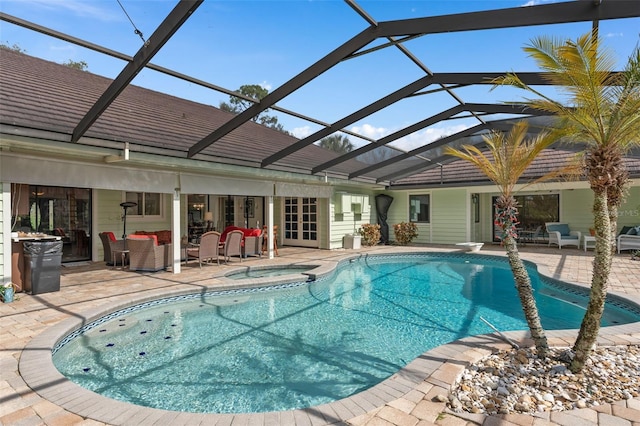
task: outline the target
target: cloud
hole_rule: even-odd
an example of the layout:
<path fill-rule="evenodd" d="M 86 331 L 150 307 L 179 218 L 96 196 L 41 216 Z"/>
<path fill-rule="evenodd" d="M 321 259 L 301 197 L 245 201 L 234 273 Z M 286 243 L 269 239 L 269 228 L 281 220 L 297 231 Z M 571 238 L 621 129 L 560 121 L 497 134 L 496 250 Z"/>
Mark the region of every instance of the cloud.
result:
<path fill-rule="evenodd" d="M 433 127 L 419 131 L 405 137 L 396 140 L 387 145 L 407 151 L 426 145 L 443 137 L 465 130 L 469 126 L 461 124 L 447 127 Z M 361 126 L 353 126 L 350 130 L 361 135 L 377 140 L 398 130 L 394 130 L 381 127 L 376 127 L 369 124 L 365 124 Z"/>
<path fill-rule="evenodd" d="M 621 33 L 610 33 L 612 32 L 608 33 L 604 36 L 605 38 L 622 37 L 624 36 L 624 34 L 620 32 Z"/>
<path fill-rule="evenodd" d="M 558 1 L 552 0 L 529 0 L 520 7 L 524 7 L 535 6 L 547 3 L 555 3 Z"/>
<path fill-rule="evenodd" d="M 271 92 L 271 90 L 273 86 L 265 81 L 264 81 L 258 85 L 265 89 Z"/>
<path fill-rule="evenodd" d="M 361 135 L 367 137 L 374 139 L 378 139 L 385 136 L 391 132 L 387 129 L 382 127 L 376 127 L 366 124 L 362 126 L 353 126 L 350 130 L 353 132 Z"/>
<path fill-rule="evenodd" d="M 290 131 L 294 136 L 300 139 L 304 138 L 312 134 L 312 130 L 310 126 L 301 126 L 303 127 L 298 127 L 294 128 Z"/>
<path fill-rule="evenodd" d="M 406 151 L 410 151 L 419 147 L 421 147 L 447 136 L 457 133 L 469 127 L 463 124 L 459 125 L 444 127 L 434 127 L 426 129 L 422 131 L 416 132 L 391 143 L 389 145 Z"/>

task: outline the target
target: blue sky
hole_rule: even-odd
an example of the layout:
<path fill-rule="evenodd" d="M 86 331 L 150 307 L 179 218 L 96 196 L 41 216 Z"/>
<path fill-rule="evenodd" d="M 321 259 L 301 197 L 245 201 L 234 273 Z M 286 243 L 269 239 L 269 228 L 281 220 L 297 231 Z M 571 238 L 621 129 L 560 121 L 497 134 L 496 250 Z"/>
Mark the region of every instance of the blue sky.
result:
<path fill-rule="evenodd" d="M 259 84 L 272 91 L 366 28 L 368 24 L 345 2 L 337 0 L 227 1 L 206 0 L 150 62 L 234 91 L 244 84 Z M 282 107 L 331 123 L 423 76 L 424 72 L 393 47 L 341 63 L 277 104 Z M 573 39 L 590 30 L 590 23 L 431 35 L 408 42 L 404 45 L 433 72 L 536 71 L 536 66 L 521 49 L 535 36 L 546 35 Z M 1 0 L 0 11 L 132 56 L 138 51 L 142 42 L 117 0 Z M 124 62 L 2 21 L 0 25 L 0 42 L 10 45 L 16 44 L 28 54 L 60 63 L 70 60 L 87 62 L 90 72 L 113 78 L 125 67 Z M 525 7 L 533 1 L 428 0 L 415 1 L 361 0 L 356 3 L 378 22 L 511 7 Z M 457 104 L 450 95 L 438 94 L 404 100 L 351 126 L 350 130 L 377 139 Z M 229 99 L 226 95 L 145 69 L 135 78 L 134 84 L 215 106 Z M 147 39 L 176 4 L 177 0 L 119 0 L 133 22 Z M 640 18 L 601 22 L 600 30 L 606 45 L 613 50 L 621 65 L 639 41 Z M 395 146 L 410 149 L 476 124 L 475 120 L 454 120 L 440 123 L 397 142 Z M 521 100 L 524 93 L 501 87 L 491 92 L 487 88 L 456 88 L 457 95 L 467 103 Z M 300 138 L 319 130 L 319 126 L 286 115 L 275 113 L 285 128 Z"/>

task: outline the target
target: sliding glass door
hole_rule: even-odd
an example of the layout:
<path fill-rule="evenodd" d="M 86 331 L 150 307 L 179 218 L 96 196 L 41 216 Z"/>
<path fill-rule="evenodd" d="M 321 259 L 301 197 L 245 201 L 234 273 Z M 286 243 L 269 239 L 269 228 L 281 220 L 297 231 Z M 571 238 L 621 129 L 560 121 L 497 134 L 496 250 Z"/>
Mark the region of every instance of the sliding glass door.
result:
<path fill-rule="evenodd" d="M 63 242 L 63 249 L 62 262 L 89 260 L 91 256 L 91 190 L 87 188 L 73 188 L 18 184 L 12 184 L 12 231 L 28 234 L 39 233 L 60 236 Z"/>

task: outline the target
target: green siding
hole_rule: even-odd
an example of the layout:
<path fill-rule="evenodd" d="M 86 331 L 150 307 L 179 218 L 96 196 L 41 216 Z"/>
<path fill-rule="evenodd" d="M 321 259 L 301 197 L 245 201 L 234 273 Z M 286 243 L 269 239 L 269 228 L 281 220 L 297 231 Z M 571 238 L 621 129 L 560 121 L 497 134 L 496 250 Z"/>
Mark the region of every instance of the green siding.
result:
<path fill-rule="evenodd" d="M 635 226 L 640 225 L 640 185 L 635 187 L 631 187 L 624 203 L 619 210 L 618 225 L 618 232 L 624 226 Z"/>
<path fill-rule="evenodd" d="M 579 231 L 584 234 L 589 232 L 589 228 L 593 227 L 593 215 L 592 211 L 593 201 L 593 192 L 589 189 L 577 189 L 571 190 L 560 191 L 560 222 L 568 223 L 572 231 Z"/>
<path fill-rule="evenodd" d="M 432 192 L 431 203 L 432 243 L 441 244 L 451 244 L 469 241 L 467 234 L 468 211 L 467 200 L 467 189 L 451 189 L 449 190 L 441 190 Z M 418 242 L 423 242 L 421 237 Z"/>

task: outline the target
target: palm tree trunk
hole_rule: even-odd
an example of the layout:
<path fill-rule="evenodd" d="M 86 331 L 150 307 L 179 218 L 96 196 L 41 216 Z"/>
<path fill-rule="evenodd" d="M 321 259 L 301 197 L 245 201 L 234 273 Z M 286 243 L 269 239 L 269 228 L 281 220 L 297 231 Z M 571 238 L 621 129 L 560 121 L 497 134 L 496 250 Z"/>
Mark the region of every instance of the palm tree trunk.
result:
<path fill-rule="evenodd" d="M 606 190 L 594 190 L 594 225 L 596 232 L 596 241 L 593 265 L 593 273 L 589 301 L 585 315 L 583 319 L 579 333 L 573 348 L 575 355 L 569 367 L 574 374 L 583 370 L 586 361 L 596 341 L 604 308 L 612 259 L 612 235 Z"/>
<path fill-rule="evenodd" d="M 545 357 L 548 350 L 548 344 L 544 329 L 542 327 L 529 276 L 523 261 L 520 257 L 515 240 L 511 235 L 507 235 L 503 241 L 514 278 L 516 287 L 527 323 L 539 357 Z"/>

